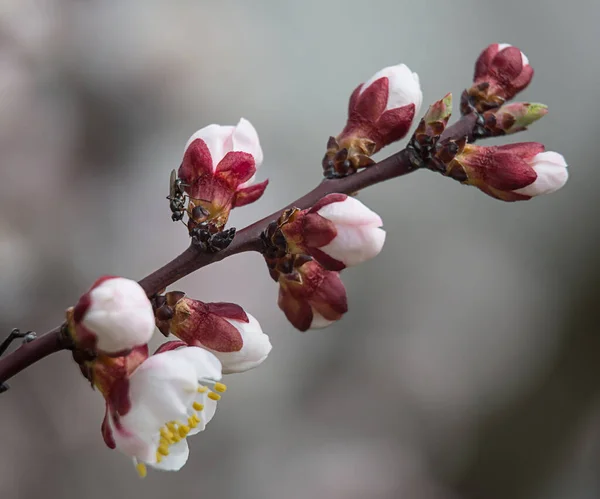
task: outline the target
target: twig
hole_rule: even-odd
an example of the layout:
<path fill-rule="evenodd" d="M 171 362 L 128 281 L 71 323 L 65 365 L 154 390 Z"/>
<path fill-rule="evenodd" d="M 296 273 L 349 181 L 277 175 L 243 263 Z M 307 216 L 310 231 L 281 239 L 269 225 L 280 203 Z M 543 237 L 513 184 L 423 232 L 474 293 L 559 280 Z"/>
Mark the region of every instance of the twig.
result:
<path fill-rule="evenodd" d="M 191 246 L 173 260 L 141 280 L 140 284 L 150 297 L 180 279 L 199 269 L 238 253 L 263 250 L 260 235 L 272 221 L 276 221 L 284 210 L 293 206 L 303 209 L 309 208 L 326 195 L 332 193 L 353 193 L 375 184 L 416 171 L 408 158 L 406 148 L 355 174 L 343 178 L 323 180 L 318 186 L 307 194 L 274 213 L 237 232 L 231 245 L 216 253 L 200 253 L 195 247 Z M 63 324 L 41 336 L 33 342 L 23 345 L 10 354 L 0 359 L 0 384 L 41 359 L 53 353 L 70 348 L 70 343 L 61 332 Z M 467 136 L 471 142 L 477 116 L 473 113 L 463 117 L 445 130 L 441 137 L 440 141 L 457 140 Z"/>

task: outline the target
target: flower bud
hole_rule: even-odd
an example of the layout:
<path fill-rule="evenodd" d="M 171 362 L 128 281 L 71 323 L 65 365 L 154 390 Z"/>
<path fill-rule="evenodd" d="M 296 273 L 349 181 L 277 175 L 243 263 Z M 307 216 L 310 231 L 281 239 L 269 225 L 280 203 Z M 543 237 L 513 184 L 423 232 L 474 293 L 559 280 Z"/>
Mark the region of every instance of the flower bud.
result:
<path fill-rule="evenodd" d="M 357 265 L 379 254 L 385 241 L 385 231 L 380 228 L 382 221 L 378 215 L 355 198 L 342 194 L 328 194 L 308 210 L 296 211 L 282 227 L 281 231 L 286 239 L 288 252 L 295 254 L 309 254 L 326 269 L 339 271 L 349 266 Z"/>
<path fill-rule="evenodd" d="M 115 356 L 119 356 L 138 346 L 146 344 L 150 339 L 154 331 L 154 316 L 152 306 L 143 289 L 137 282 L 125 278 L 105 276 L 97 280 L 88 292 L 83 295 L 75 307 L 67 311 L 67 315 L 70 332 L 77 347 L 93 353 L 97 352 Z"/>
<path fill-rule="evenodd" d="M 348 311 L 346 291 L 338 272 L 327 271 L 314 260 L 309 260 L 288 274 L 281 273 L 278 280 L 280 287 L 279 292 L 278 305 L 295 328 L 301 331 L 323 328 L 340 319 Z"/>
<path fill-rule="evenodd" d="M 509 100 L 528 86 L 533 77 L 534 70 L 529 64 L 528 58 L 519 49 L 508 44 L 499 44 L 495 43 L 486 48 L 479 57 L 475 66 L 474 85 L 485 83 L 489 84 L 488 93 L 498 96 L 505 100 Z"/>
<path fill-rule="evenodd" d="M 548 113 L 548 108 L 543 104 L 518 102 L 505 105 L 496 110 L 489 111 L 484 113 L 485 127 L 489 132 L 490 136 L 494 136 L 511 134 L 526 130 L 527 127 L 544 116 Z"/>
<path fill-rule="evenodd" d="M 533 78 L 533 70 L 529 63 L 527 57 L 519 49 L 507 44 L 496 44 L 489 45 L 480 55 L 475 66 L 474 82 L 471 88 L 464 91 L 461 100 L 461 111 L 463 115 L 470 113 L 473 108 L 480 113 L 497 108 L 526 88 Z"/>
<path fill-rule="evenodd" d="M 347 124 L 339 136 L 330 139 L 327 152 L 323 161 L 323 167 L 326 174 L 346 174 L 373 163 L 370 157 L 382 148 L 404 137 L 409 130 L 414 117 L 419 111 L 422 101 L 422 95 L 418 75 L 403 64 L 382 69 L 366 82 L 357 87 L 350 98 Z"/>
<path fill-rule="evenodd" d="M 242 372 L 257 367 L 266 359 L 272 347 L 269 338 L 262 330 L 258 321 L 241 307 L 232 303 L 206 303 L 185 297 L 182 293 L 174 292 L 165 294 L 166 302 L 157 312 L 157 324 L 163 333 L 167 330 L 191 346 L 197 346 L 209 350 L 221 361 L 224 374 Z M 171 308 L 171 313 L 164 314 L 165 307 Z"/>
<path fill-rule="evenodd" d="M 196 223 L 210 223 L 220 228 L 226 223 L 231 209 L 237 207 L 252 203 L 261 197 L 269 181 L 253 184 L 257 169 L 263 161 L 263 154 L 257 133 L 249 121 L 242 118 L 236 126 L 209 125 L 193 134 L 187 142 L 183 159 L 178 175 L 184 184 L 184 188 L 190 199 L 188 211 L 191 220 Z"/>
<path fill-rule="evenodd" d="M 452 160 L 448 167 L 447 174 L 456 178 L 460 178 L 465 184 L 473 185 L 493 197 L 506 201 L 526 200 L 538 195 L 551 193 L 561 188 L 566 182 L 568 178 L 567 165 L 563 156 L 555 152 L 548 151 L 544 153 L 544 145 L 537 143 L 531 142 L 498 146 L 484 147 L 468 145 Z"/>

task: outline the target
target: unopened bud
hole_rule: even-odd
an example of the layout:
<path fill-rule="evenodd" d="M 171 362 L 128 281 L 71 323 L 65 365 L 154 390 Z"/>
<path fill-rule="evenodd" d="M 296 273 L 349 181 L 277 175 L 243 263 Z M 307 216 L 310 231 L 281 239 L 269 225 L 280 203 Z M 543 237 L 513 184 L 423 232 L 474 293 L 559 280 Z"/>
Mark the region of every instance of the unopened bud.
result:
<path fill-rule="evenodd" d="M 544 116 L 548 113 L 548 109 L 546 105 L 537 103 L 524 103 L 519 102 L 504 105 L 497 110 L 488 111 L 484 115 L 485 123 L 485 127 L 489 132 L 491 136 L 506 135 L 516 133 L 524 130 L 530 125 Z"/>
<path fill-rule="evenodd" d="M 67 311 L 69 330 L 77 348 L 91 352 L 117 356 L 127 352 L 135 347 L 146 344 L 150 339 L 154 331 L 154 315 L 151 304 L 142 287 L 136 282 L 125 278 L 108 276 L 98 279 L 87 293 L 82 296 L 74 308 Z"/>

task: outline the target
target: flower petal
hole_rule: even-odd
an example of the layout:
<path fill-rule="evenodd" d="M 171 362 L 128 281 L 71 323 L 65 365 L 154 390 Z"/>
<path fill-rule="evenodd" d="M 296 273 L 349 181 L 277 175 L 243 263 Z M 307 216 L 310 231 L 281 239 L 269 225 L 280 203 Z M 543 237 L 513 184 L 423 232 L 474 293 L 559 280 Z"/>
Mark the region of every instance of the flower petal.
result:
<path fill-rule="evenodd" d="M 164 471 L 178 471 L 184 466 L 188 459 L 189 455 L 189 447 L 185 438 L 169 446 L 169 454 L 161 459 L 161 463 L 155 462 L 157 461 L 148 463 L 154 468 Z"/>
<path fill-rule="evenodd" d="M 378 227 L 382 225 L 382 219 L 378 214 L 371 210 L 361 202 L 355 198 L 348 196 L 343 201 L 327 204 L 318 210 L 318 214 L 336 224 L 343 224 L 357 226 L 363 226 Z"/>
<path fill-rule="evenodd" d="M 184 150 L 187 151 L 192 142 L 197 139 L 201 139 L 205 144 L 209 151 L 212 159 L 212 171 L 214 172 L 217 166 L 223 158 L 225 154 L 233 149 L 232 135 L 234 132 L 235 127 L 231 126 L 223 126 L 215 124 L 211 124 L 199 130 L 192 135 L 186 144 Z"/>
<path fill-rule="evenodd" d="M 365 227 L 354 227 L 346 225 L 340 225 L 338 229 L 338 236 L 329 244 L 318 249 L 333 258 L 342 262 L 347 266 L 351 266 L 359 264 L 379 254 L 384 245 L 386 233 L 383 229 L 369 226 Z"/>
<path fill-rule="evenodd" d="M 266 180 L 262 182 L 248 187 L 241 188 L 243 187 L 239 186 L 234 199 L 233 207 L 240 207 L 254 202 L 260 198 L 263 194 L 270 180 Z M 247 185 L 248 181 L 244 184 Z"/>
<path fill-rule="evenodd" d="M 234 130 L 232 136 L 233 151 L 240 151 L 248 153 L 252 155 L 257 169 L 260 167 L 263 161 L 263 152 L 260 143 L 257 131 L 249 121 L 243 118 L 241 118 Z"/>
<path fill-rule="evenodd" d="M 518 194 L 530 196 L 536 196 L 542 194 L 548 194 L 556 191 L 565 185 L 568 179 L 568 173 L 566 161 L 563 156 L 558 153 L 552 151 L 548 151 L 536 155 L 535 160 L 532 166 L 537 175 L 536 180 L 528 186 L 514 191 Z"/>

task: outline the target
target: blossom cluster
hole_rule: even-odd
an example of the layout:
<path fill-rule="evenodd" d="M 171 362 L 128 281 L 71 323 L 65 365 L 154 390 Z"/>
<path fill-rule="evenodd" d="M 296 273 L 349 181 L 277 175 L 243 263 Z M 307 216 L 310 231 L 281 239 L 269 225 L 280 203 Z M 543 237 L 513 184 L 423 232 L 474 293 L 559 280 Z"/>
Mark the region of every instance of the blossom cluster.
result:
<path fill-rule="evenodd" d="M 81 372 L 105 398 L 106 411 L 101 430 L 105 443 L 131 457 L 142 477 L 149 467 L 174 471 L 184 466 L 189 454 L 187 438 L 206 429 L 226 388 L 221 376 L 246 371 L 262 364 L 271 351 L 271 344 L 256 318 L 235 303 L 204 303 L 176 290 L 148 297 L 140 284 L 121 277 L 106 276 L 98 279 L 67 313 L 68 331 Z M 530 142 L 484 147 L 472 144 L 473 139 L 512 134 L 523 130 L 548 112 L 545 105 L 529 103 L 507 103 L 529 84 L 534 72 L 522 51 L 506 44 L 493 44 L 483 51 L 476 63 L 473 85 L 462 94 L 461 113 L 473 116 L 474 129 L 456 141 L 444 137 L 452 107 L 451 93 L 429 107 L 403 152 L 412 167 L 432 169 L 503 201 L 525 200 L 560 189 L 568 179 L 567 164 L 560 154 L 546 150 L 542 144 Z M 352 195 L 336 192 L 333 187 L 309 205 L 287 208 L 263 230 L 259 242 L 270 276 L 279 286 L 278 305 L 292 325 L 300 331 L 323 328 L 341 319 L 348 310 L 347 293 L 340 276 L 342 271 L 371 259 L 381 252 L 386 238 L 381 217 Z M 172 219 L 186 221 L 192 243 L 200 253 L 222 251 L 235 238 L 235 229 L 226 228 L 231 210 L 260 199 L 269 181 L 254 182 L 263 156 L 258 134 L 250 122 L 242 118 L 236 126 L 209 125 L 193 134 L 186 144 L 180 169 L 172 174 L 170 196 Z M 350 97 L 346 124 L 338 135 L 329 139 L 322 163 L 325 179 L 345 177 L 374 166 L 373 154 L 407 135 L 423 101 L 418 75 L 402 64 L 385 68 L 354 90 Z M 156 329 L 170 339 L 150 356 L 148 344 Z"/>
<path fill-rule="evenodd" d="M 186 463 L 189 454 L 187 438 L 203 430 L 215 414 L 216 406 L 226 388 L 221 379 L 223 374 L 244 372 L 261 364 L 271 351 L 271 342 L 256 319 L 237 305 L 229 303 L 205 303 L 188 298 L 182 292 L 170 292 L 151 301 L 137 282 L 120 277 L 105 276 L 97 280 L 93 285 L 67 313 L 69 331 L 75 348 L 74 358 L 78 361 L 82 373 L 105 398 L 106 408 L 102 429 L 103 440 L 111 448 L 116 448 L 133 459 L 140 476 L 145 476 L 148 466 L 163 470 L 178 470 Z M 148 344 L 157 327 L 166 336 L 172 335 L 177 339 L 163 344 L 150 356 Z"/>

